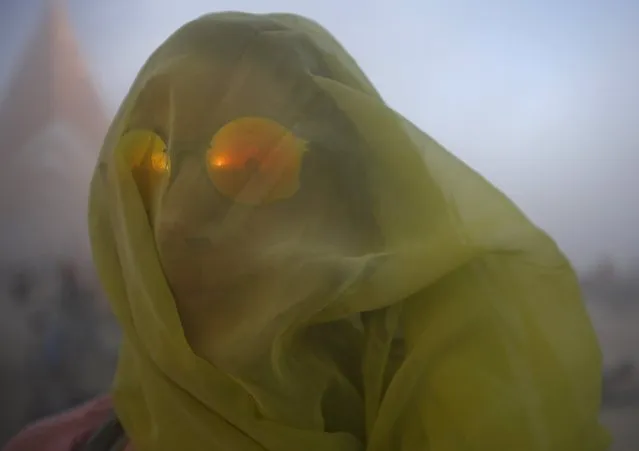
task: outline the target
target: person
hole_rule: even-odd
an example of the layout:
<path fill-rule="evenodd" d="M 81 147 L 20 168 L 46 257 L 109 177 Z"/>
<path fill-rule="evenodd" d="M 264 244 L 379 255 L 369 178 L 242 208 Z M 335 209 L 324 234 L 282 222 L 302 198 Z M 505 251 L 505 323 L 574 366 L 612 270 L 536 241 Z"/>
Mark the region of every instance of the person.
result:
<path fill-rule="evenodd" d="M 386 104 L 348 53 L 319 25 L 303 17 L 281 14 L 216 13 L 191 21 L 172 35 L 147 60 L 113 121 L 100 154 L 90 191 L 90 234 L 97 271 L 124 333 L 112 394 L 25 430 L 4 451 L 134 450 L 139 451 L 212 450 L 273 451 L 454 451 L 489 450 L 548 451 L 605 451 L 610 439 L 598 420 L 601 390 L 601 355 L 573 270 L 554 242 L 499 191 Z"/>

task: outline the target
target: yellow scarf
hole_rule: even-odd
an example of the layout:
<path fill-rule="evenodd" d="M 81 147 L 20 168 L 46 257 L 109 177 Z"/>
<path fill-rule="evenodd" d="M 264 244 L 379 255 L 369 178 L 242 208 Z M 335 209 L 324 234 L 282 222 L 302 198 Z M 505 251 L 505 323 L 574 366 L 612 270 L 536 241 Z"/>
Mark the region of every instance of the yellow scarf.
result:
<path fill-rule="evenodd" d="M 109 129 L 92 182 L 89 214 L 92 248 L 100 277 L 124 332 L 113 396 L 117 413 L 136 451 L 472 451 L 603 451 L 609 438 L 598 422 L 601 356 L 572 268 L 551 239 L 535 227 L 503 194 L 385 104 L 350 56 L 323 28 L 304 18 L 284 14 L 262 15 L 223 13 L 204 16 L 179 29 L 147 60 Z M 166 194 L 175 180 L 200 179 L 207 170 L 188 164 L 176 148 L 198 153 L 200 141 L 210 144 L 201 161 L 214 171 L 228 163 L 223 144 L 234 141 L 214 126 L 218 120 L 180 94 L 207 83 L 206 67 L 219 67 L 209 94 L 218 114 L 239 131 L 244 165 L 257 139 L 282 134 L 275 161 L 286 160 L 276 173 L 267 174 L 240 195 L 240 187 L 250 178 L 216 171 L 209 180 L 227 209 L 228 234 L 275 208 L 291 215 L 298 195 L 326 203 L 304 187 L 313 174 L 304 164 L 321 166 L 322 150 L 313 149 L 313 133 L 323 134 L 344 153 L 333 152 L 334 170 L 345 192 L 365 192 L 362 214 L 346 209 L 375 235 L 346 250 L 351 240 L 312 227 L 311 222 L 286 235 L 283 227 L 281 247 L 271 242 L 258 256 L 295 256 L 299 276 L 260 296 L 260 315 L 229 319 L 240 335 L 221 338 L 226 359 L 241 356 L 239 365 L 216 363 L 195 353 L 183 326 L 200 322 L 179 310 L 159 252 L 155 220 L 173 213 L 164 205 L 180 205 Z M 297 127 L 278 98 L 303 99 L 307 89 L 350 121 L 349 128 L 322 123 Z M 166 137 L 148 130 L 137 136 L 148 114 L 170 125 Z M 198 195 L 185 189 L 172 192 L 190 207 L 210 208 Z M 156 95 L 144 99 L 144 90 L 155 83 L 167 94 L 163 105 Z M 135 172 L 147 156 L 155 173 L 141 179 Z M 301 294 L 293 302 L 271 293 L 285 293 L 292 281 Z M 246 364 L 256 343 L 261 345 L 259 366 Z M 146 156 L 128 150 L 143 141 Z M 260 88 L 260 70 L 273 79 Z M 313 118 L 315 103 L 309 100 L 306 113 Z M 349 148 L 346 135 L 360 137 Z M 311 232 L 327 240 L 304 239 Z M 321 288 L 319 280 L 331 280 L 331 284 Z"/>

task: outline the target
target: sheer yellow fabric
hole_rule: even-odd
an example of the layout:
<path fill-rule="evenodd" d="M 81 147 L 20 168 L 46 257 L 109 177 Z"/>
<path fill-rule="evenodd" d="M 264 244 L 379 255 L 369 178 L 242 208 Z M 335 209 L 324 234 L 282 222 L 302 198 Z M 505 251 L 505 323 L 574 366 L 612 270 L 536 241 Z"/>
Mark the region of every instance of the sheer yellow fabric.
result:
<path fill-rule="evenodd" d="M 607 449 L 608 437 L 598 423 L 601 354 L 571 267 L 552 241 L 533 225 L 504 195 L 386 105 L 349 55 L 317 24 L 297 16 L 224 13 L 205 16 L 179 29 L 147 60 L 109 129 L 93 179 L 90 200 L 90 231 L 97 269 L 125 334 L 113 393 L 116 410 L 137 451 L 267 450 L 272 451 L 486 451 L 597 451 Z"/>

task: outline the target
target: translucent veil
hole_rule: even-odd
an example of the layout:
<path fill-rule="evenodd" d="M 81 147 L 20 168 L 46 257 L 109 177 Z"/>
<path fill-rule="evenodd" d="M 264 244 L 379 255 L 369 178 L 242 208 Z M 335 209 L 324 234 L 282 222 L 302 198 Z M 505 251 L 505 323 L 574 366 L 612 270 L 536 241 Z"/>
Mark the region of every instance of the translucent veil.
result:
<path fill-rule="evenodd" d="M 598 423 L 601 355 L 572 268 L 551 239 L 535 227 L 505 196 L 387 105 L 344 49 L 319 25 L 297 16 L 221 13 L 201 17 L 178 30 L 147 60 L 109 129 L 92 182 L 89 216 L 92 246 L 99 274 L 125 334 L 113 393 L 116 411 L 137 451 L 218 450 L 320 451 L 605 450 L 609 439 Z"/>

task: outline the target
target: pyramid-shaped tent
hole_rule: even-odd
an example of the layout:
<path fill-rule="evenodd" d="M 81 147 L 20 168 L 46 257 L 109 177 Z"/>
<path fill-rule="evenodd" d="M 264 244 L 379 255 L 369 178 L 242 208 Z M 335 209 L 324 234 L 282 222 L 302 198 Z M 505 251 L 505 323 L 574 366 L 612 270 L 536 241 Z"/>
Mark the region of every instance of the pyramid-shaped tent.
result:
<path fill-rule="evenodd" d="M 43 16 L 17 63 L 8 87 L 0 96 L 0 154 L 3 162 L 0 169 L 0 221 L 0 260 L 38 258 L 43 255 L 79 255 L 88 253 L 86 234 L 86 200 L 91 173 L 108 121 L 73 32 L 62 1 L 53 0 L 46 4 Z"/>
<path fill-rule="evenodd" d="M 51 123 L 58 121 L 63 121 L 73 126 L 75 130 L 89 140 L 101 139 L 106 129 L 107 122 L 102 103 L 93 84 L 86 65 L 82 57 L 62 2 L 58 0 L 49 2 L 46 7 L 40 24 L 28 43 L 7 90 L 0 98 L 0 134 L 3 138 L 3 147 L 7 146 L 14 149 L 20 149 L 25 143 L 26 138 Z"/>

